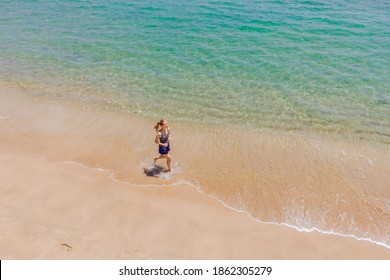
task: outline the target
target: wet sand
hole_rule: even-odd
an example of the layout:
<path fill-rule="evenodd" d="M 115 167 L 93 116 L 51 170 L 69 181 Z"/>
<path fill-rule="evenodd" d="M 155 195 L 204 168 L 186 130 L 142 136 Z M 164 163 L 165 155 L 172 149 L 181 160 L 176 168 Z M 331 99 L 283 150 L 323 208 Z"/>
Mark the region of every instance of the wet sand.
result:
<path fill-rule="evenodd" d="M 154 134 L 150 120 L 125 116 L 111 112 L 98 110 L 92 106 L 79 106 L 63 100 L 49 100 L 31 97 L 15 89 L 3 88 L 0 92 L 1 99 L 0 110 L 0 259 L 390 259 L 390 250 L 367 241 L 316 232 L 301 232 L 285 226 L 260 223 L 244 213 L 225 207 L 220 201 L 197 190 L 198 184 L 205 180 L 209 186 L 224 174 L 237 183 L 236 175 L 224 166 L 218 166 L 219 161 L 215 159 L 203 167 L 202 157 L 193 156 L 200 149 L 213 153 L 209 143 L 194 148 L 184 156 L 183 139 L 191 139 L 191 132 L 182 128 L 175 129 L 175 158 L 174 173 L 167 175 L 163 173 L 159 178 L 147 175 L 143 170 L 152 168 L 150 161 L 156 150 L 153 144 Z M 193 177 L 205 170 L 210 170 L 199 182 Z M 272 185 L 272 175 L 267 182 Z M 158 165 L 165 166 L 162 160 Z M 189 164 L 188 158 L 194 159 Z"/>

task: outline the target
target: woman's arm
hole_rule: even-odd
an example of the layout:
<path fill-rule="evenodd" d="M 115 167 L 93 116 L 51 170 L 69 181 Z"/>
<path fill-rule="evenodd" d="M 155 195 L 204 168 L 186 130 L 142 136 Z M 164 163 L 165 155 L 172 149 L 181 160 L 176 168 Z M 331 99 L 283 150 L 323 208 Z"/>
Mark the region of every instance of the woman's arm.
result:
<path fill-rule="evenodd" d="M 167 130 L 168 128 L 168 139 L 169 141 L 173 141 L 172 137 L 171 136 L 170 129 L 168 126 Z"/>
<path fill-rule="evenodd" d="M 158 132 L 155 139 L 155 143 L 161 146 L 167 147 L 168 145 L 168 143 L 162 143 L 160 142 L 161 136 L 161 132 Z"/>

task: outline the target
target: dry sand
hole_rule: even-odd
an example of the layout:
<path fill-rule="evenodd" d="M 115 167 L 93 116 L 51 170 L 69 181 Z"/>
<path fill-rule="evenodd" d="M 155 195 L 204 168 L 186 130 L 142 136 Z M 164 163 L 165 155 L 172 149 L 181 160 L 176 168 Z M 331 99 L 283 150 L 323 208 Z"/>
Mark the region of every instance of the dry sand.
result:
<path fill-rule="evenodd" d="M 90 133 L 90 140 L 80 136 L 83 129 L 64 131 L 69 120 L 66 106 L 51 104 L 50 108 L 57 117 L 56 124 L 61 121 L 64 128 L 58 134 L 49 117 L 46 123 L 34 123 L 41 111 L 36 111 L 35 101 L 9 89 L 1 89 L 0 120 L 0 259 L 386 259 L 390 259 L 390 250 L 367 241 L 315 232 L 300 232 L 288 227 L 261 223 L 252 219 L 246 214 L 227 208 L 215 199 L 197 191 L 194 187 L 171 178 L 166 180 L 147 176 L 141 172 L 132 170 L 124 172 L 128 166 L 140 166 L 134 151 L 125 148 L 126 144 L 117 139 L 94 139 L 94 131 Z M 107 162 L 114 149 L 116 155 L 123 155 L 121 171 L 117 174 L 99 168 L 99 161 Z M 147 122 L 140 120 L 131 125 L 143 128 Z"/>

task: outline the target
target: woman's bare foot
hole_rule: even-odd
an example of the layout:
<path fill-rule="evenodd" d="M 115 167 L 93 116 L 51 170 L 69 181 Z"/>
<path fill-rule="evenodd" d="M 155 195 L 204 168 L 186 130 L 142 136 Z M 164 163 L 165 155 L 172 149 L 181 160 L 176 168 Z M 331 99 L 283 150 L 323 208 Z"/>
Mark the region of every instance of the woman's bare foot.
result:
<path fill-rule="evenodd" d="M 153 158 L 154 160 L 154 165 L 155 165 L 157 160 L 163 157 L 160 156 L 162 155 L 158 156 L 157 156 Z"/>

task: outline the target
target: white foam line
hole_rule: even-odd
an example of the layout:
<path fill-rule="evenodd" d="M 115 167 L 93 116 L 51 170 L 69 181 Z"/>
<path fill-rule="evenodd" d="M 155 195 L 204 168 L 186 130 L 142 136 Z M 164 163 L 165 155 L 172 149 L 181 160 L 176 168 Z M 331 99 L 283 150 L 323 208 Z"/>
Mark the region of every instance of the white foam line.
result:
<path fill-rule="evenodd" d="M 361 237 L 357 237 L 356 235 L 352 234 L 346 234 L 340 233 L 330 230 L 321 230 L 315 227 L 314 227 L 310 229 L 304 228 L 300 228 L 296 226 L 284 223 L 280 223 L 280 225 L 281 225 L 293 228 L 300 232 L 308 232 L 308 233 L 316 231 L 317 232 L 330 235 L 334 235 L 338 236 L 345 237 L 353 238 L 360 241 L 367 241 L 374 244 L 385 247 L 385 248 L 390 249 L 390 245 L 385 244 L 385 243 L 373 240 L 369 238 Z M 270 222 L 270 224 L 276 224 L 278 223 L 274 223 Z"/>
<path fill-rule="evenodd" d="M 132 184 L 128 182 L 117 180 L 119 179 L 113 178 L 111 175 L 111 179 L 116 182 L 130 186 L 135 187 L 159 187 L 157 188 L 166 187 L 171 187 L 181 185 L 186 183 L 180 181 L 170 184 L 164 184 L 160 185 L 156 184 Z"/>
<path fill-rule="evenodd" d="M 65 161 L 53 162 L 47 161 L 54 164 L 72 164 L 80 166 L 87 169 L 92 170 L 104 172 L 108 172 L 109 173 L 113 172 L 113 170 L 101 168 L 95 167 L 91 167 L 79 162 L 73 161 Z"/>
<path fill-rule="evenodd" d="M 385 244 L 385 243 L 373 240 L 369 238 L 359 237 L 355 235 L 351 234 L 346 234 L 340 233 L 333 231 L 321 230 L 315 227 L 310 228 L 312 229 L 305 228 L 301 228 L 297 226 L 285 223 L 269 222 L 265 222 L 258 219 L 254 217 L 249 213 L 245 210 L 241 210 L 228 205 L 225 202 L 218 198 L 213 195 L 204 193 L 200 188 L 188 182 L 188 184 L 194 187 L 198 191 L 203 194 L 216 200 L 220 203 L 225 207 L 234 211 L 245 214 L 252 220 L 259 223 L 266 224 L 281 226 L 284 226 L 295 229 L 299 232 L 306 232 L 310 233 L 315 231 L 323 234 L 334 235 L 338 236 L 345 237 L 353 238 L 360 241 L 367 241 L 374 244 L 385 247 L 385 248 L 390 249 L 390 245 Z"/>
<path fill-rule="evenodd" d="M 177 182 L 170 184 L 165 184 L 161 185 L 155 184 L 134 184 L 124 181 L 122 181 L 114 177 L 115 176 L 115 172 L 113 170 L 100 168 L 91 167 L 79 162 L 73 161 L 62 161 L 60 162 L 54 162 L 54 164 L 75 164 L 87 169 L 92 170 L 110 173 L 110 177 L 112 181 L 130 186 L 139 187 L 169 187 L 179 185 L 181 184 L 181 182 Z"/>

